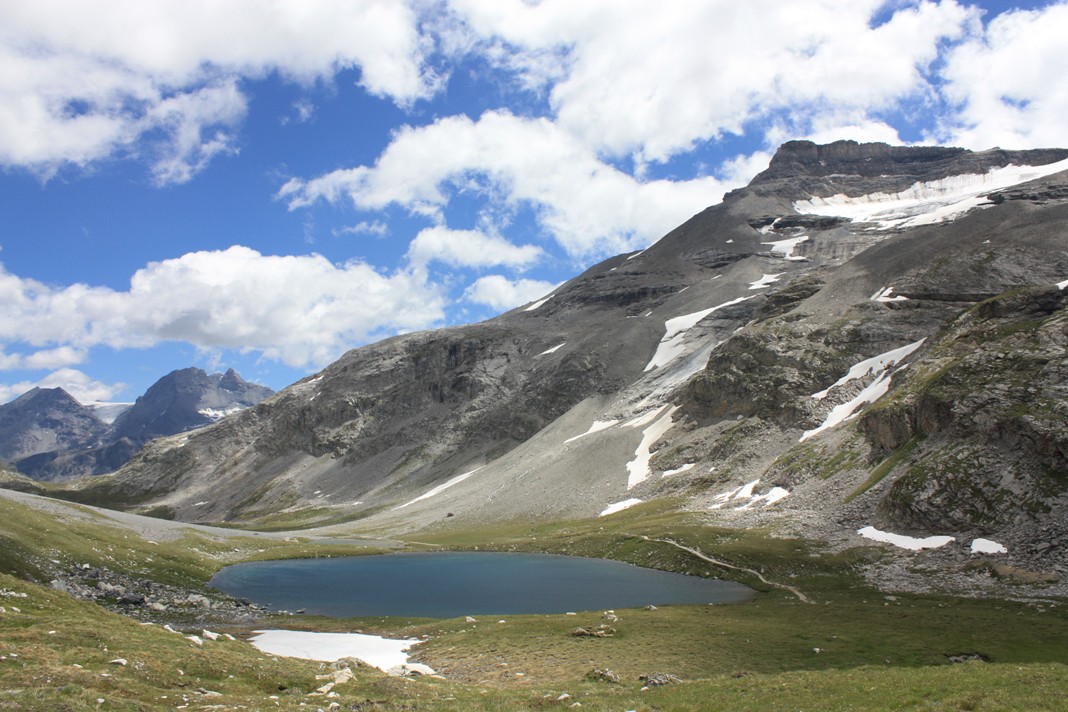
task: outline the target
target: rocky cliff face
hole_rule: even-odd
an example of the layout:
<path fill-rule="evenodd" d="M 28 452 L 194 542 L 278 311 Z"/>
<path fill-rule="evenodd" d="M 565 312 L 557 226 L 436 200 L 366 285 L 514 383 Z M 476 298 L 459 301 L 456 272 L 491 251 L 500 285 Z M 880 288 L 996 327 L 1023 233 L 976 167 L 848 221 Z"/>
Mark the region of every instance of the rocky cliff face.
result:
<path fill-rule="evenodd" d="M 326 370 L 217 425 L 153 443 L 117 474 L 82 492 L 169 510 L 180 518 L 205 521 L 352 520 L 378 532 L 461 526 L 506 519 L 597 515 L 607 508 L 672 495 L 715 520 L 802 527 L 806 536 L 858 543 L 857 529 L 868 524 L 911 534 L 950 533 L 962 542 L 996 535 L 1022 556 L 1036 554 L 1027 539 L 1043 531 L 1044 553 L 1068 543 L 1062 530 L 1068 491 L 1064 401 L 1067 365 L 1064 285 L 1068 273 L 1068 150 L 1019 152 L 791 142 L 780 149 L 767 171 L 643 251 L 600 263 L 542 300 L 481 324 L 402 336 L 350 352 Z"/>

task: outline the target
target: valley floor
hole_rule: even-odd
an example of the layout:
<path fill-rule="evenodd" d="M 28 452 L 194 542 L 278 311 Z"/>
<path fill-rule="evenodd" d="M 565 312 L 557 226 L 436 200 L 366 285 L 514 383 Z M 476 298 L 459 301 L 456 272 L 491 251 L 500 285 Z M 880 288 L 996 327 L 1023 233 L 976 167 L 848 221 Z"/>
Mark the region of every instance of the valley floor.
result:
<path fill-rule="evenodd" d="M 459 532 L 419 535 L 419 544 L 370 539 L 360 532 L 327 542 L 321 532 L 255 533 L 138 518 L 0 491 L 0 627 L 0 709 L 217 709 L 490 710 L 536 709 L 645 710 L 912 709 L 933 710 L 1068 709 L 1068 606 L 1058 599 L 1024 601 L 879 591 L 861 575 L 886 557 L 875 547 L 831 552 L 812 542 L 771 536 L 767 530 L 722 529 L 665 506 L 642 506 L 599 520 L 510 525 Z M 575 615 L 482 617 L 486 620 L 333 619 L 275 614 L 230 602 L 205 587 L 216 569 L 239 560 L 377 552 L 401 546 L 413 551 L 431 548 L 545 551 L 605 557 L 697 575 L 736 578 L 762 592 L 752 603 L 724 606 L 675 606 L 615 611 L 611 621 L 602 610 Z M 397 678 L 350 662 L 354 675 L 324 693 L 315 692 L 336 679 L 339 665 L 268 656 L 241 641 L 258 626 L 424 638 L 415 655 L 445 678 Z M 92 580 L 146 595 L 144 604 L 122 604 Z M 615 630 L 607 637 L 577 637 L 571 631 L 607 624 Z M 80 590 L 100 601 L 78 600 Z M 205 636 L 204 629 L 236 638 Z"/>

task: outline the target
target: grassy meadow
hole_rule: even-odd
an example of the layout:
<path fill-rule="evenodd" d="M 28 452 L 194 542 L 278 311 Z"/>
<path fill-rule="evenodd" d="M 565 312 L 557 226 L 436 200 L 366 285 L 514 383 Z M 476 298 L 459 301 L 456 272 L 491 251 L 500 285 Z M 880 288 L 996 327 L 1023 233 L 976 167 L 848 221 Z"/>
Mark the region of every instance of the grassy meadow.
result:
<path fill-rule="evenodd" d="M 735 578 L 760 591 L 750 603 L 719 606 L 672 606 L 614 611 L 619 620 L 607 622 L 601 610 L 567 615 L 479 616 L 477 621 L 388 618 L 336 619 L 307 616 L 273 616 L 259 626 L 331 631 L 356 631 L 426 639 L 415 649 L 415 658 L 432 666 L 446 678 L 397 679 L 361 666 L 352 681 L 336 686 L 333 697 L 315 693 L 332 665 L 264 655 L 240 640 L 251 631 L 235 625 L 212 629 L 238 639 L 205 640 L 200 629 L 174 623 L 180 634 L 124 616 L 47 587 L 48 571 L 83 563 L 133 572 L 145 578 L 202 591 L 213 572 L 230 563 L 259 558 L 379 553 L 352 545 L 316 543 L 307 538 L 270 539 L 242 532 L 217 537 L 188 531 L 166 540 L 150 541 L 84 507 L 60 517 L 0 499 L 0 710 L 314 709 L 389 710 L 889 710 L 1068 710 L 1068 608 L 1055 601 L 1031 603 L 924 595 L 887 595 L 864 584 L 857 568 L 882 553 L 876 546 L 829 556 L 812 543 L 781 538 L 768 531 L 720 529 L 662 503 L 646 505 L 598 520 L 497 526 L 476 530 L 419 533 L 408 549 L 493 549 L 601 556 L 692 574 Z M 758 570 L 769 583 L 785 582 L 803 592 L 812 604 L 740 570 L 719 568 L 659 539 L 669 538 L 741 569 Z M 616 631 L 610 638 L 575 637 L 570 631 L 608 622 Z M 639 676 L 670 673 L 682 682 L 648 687 Z M 612 670 L 619 682 L 595 678 L 593 670 Z"/>

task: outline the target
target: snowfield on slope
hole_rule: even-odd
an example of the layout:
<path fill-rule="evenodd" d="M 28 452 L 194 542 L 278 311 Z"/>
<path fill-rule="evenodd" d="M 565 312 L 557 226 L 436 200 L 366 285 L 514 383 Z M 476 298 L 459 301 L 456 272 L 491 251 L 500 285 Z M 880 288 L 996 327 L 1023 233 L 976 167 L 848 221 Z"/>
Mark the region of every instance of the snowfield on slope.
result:
<path fill-rule="evenodd" d="M 396 509 L 402 509 L 417 502 L 430 498 L 455 485 L 465 480 L 482 468 L 476 468 L 476 469 L 462 474 L 452 478 L 444 483 L 434 488 L 420 496 L 413 499 L 395 508 Z"/>
<path fill-rule="evenodd" d="M 647 372 L 662 367 L 687 352 L 684 343 L 686 333 L 707 316 L 721 309 L 746 301 L 753 297 L 741 297 L 707 309 L 669 319 L 665 323 L 665 334 L 662 338 L 652 358 L 643 371 Z"/>
<path fill-rule="evenodd" d="M 955 540 L 955 537 L 944 535 L 938 535 L 921 538 L 881 531 L 871 526 L 867 526 L 856 531 L 862 537 L 883 543 L 888 543 L 896 547 L 916 551 L 931 548 L 939 548 Z"/>
<path fill-rule="evenodd" d="M 992 169 L 984 174 L 963 174 L 932 181 L 915 183 L 909 189 L 896 193 L 875 193 L 852 197 L 841 194 L 825 198 L 818 197 L 793 203 L 797 213 L 843 217 L 855 222 L 872 223 L 885 230 L 927 225 L 952 220 L 973 209 L 990 204 L 985 196 L 993 192 L 1063 171 L 1068 170 L 1068 159 L 1041 166 L 1020 166 L 1012 165 Z"/>
<path fill-rule="evenodd" d="M 834 407 L 823 422 L 817 428 L 803 432 L 799 441 L 803 441 L 854 417 L 864 405 L 873 403 L 888 392 L 893 374 L 906 366 L 893 370 L 893 366 L 912 353 L 924 343 L 925 338 L 911 344 L 892 350 L 855 364 L 847 373 L 829 388 L 812 395 L 814 399 L 821 400 L 834 388 L 856 379 L 876 373 L 876 378 L 854 397 L 848 401 Z"/>

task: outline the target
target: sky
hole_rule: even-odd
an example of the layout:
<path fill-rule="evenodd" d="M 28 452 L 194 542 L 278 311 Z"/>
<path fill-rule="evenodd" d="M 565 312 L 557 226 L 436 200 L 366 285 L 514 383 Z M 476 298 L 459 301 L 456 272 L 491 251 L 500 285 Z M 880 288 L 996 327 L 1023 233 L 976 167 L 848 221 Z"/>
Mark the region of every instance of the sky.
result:
<path fill-rule="evenodd" d="M 246 378 L 279 389 L 324 367 L 348 350 L 392 335 L 485 319 L 536 299 L 603 258 L 644 248 L 766 167 L 777 145 L 792 139 L 956 145 L 974 149 L 1068 146 L 1068 3 L 881 0 L 581 0 L 107 0 L 0 0 L 0 403 L 38 387 L 62 387 L 80 400 L 130 402 L 170 370 L 194 366 L 213 372 L 234 368 Z"/>

